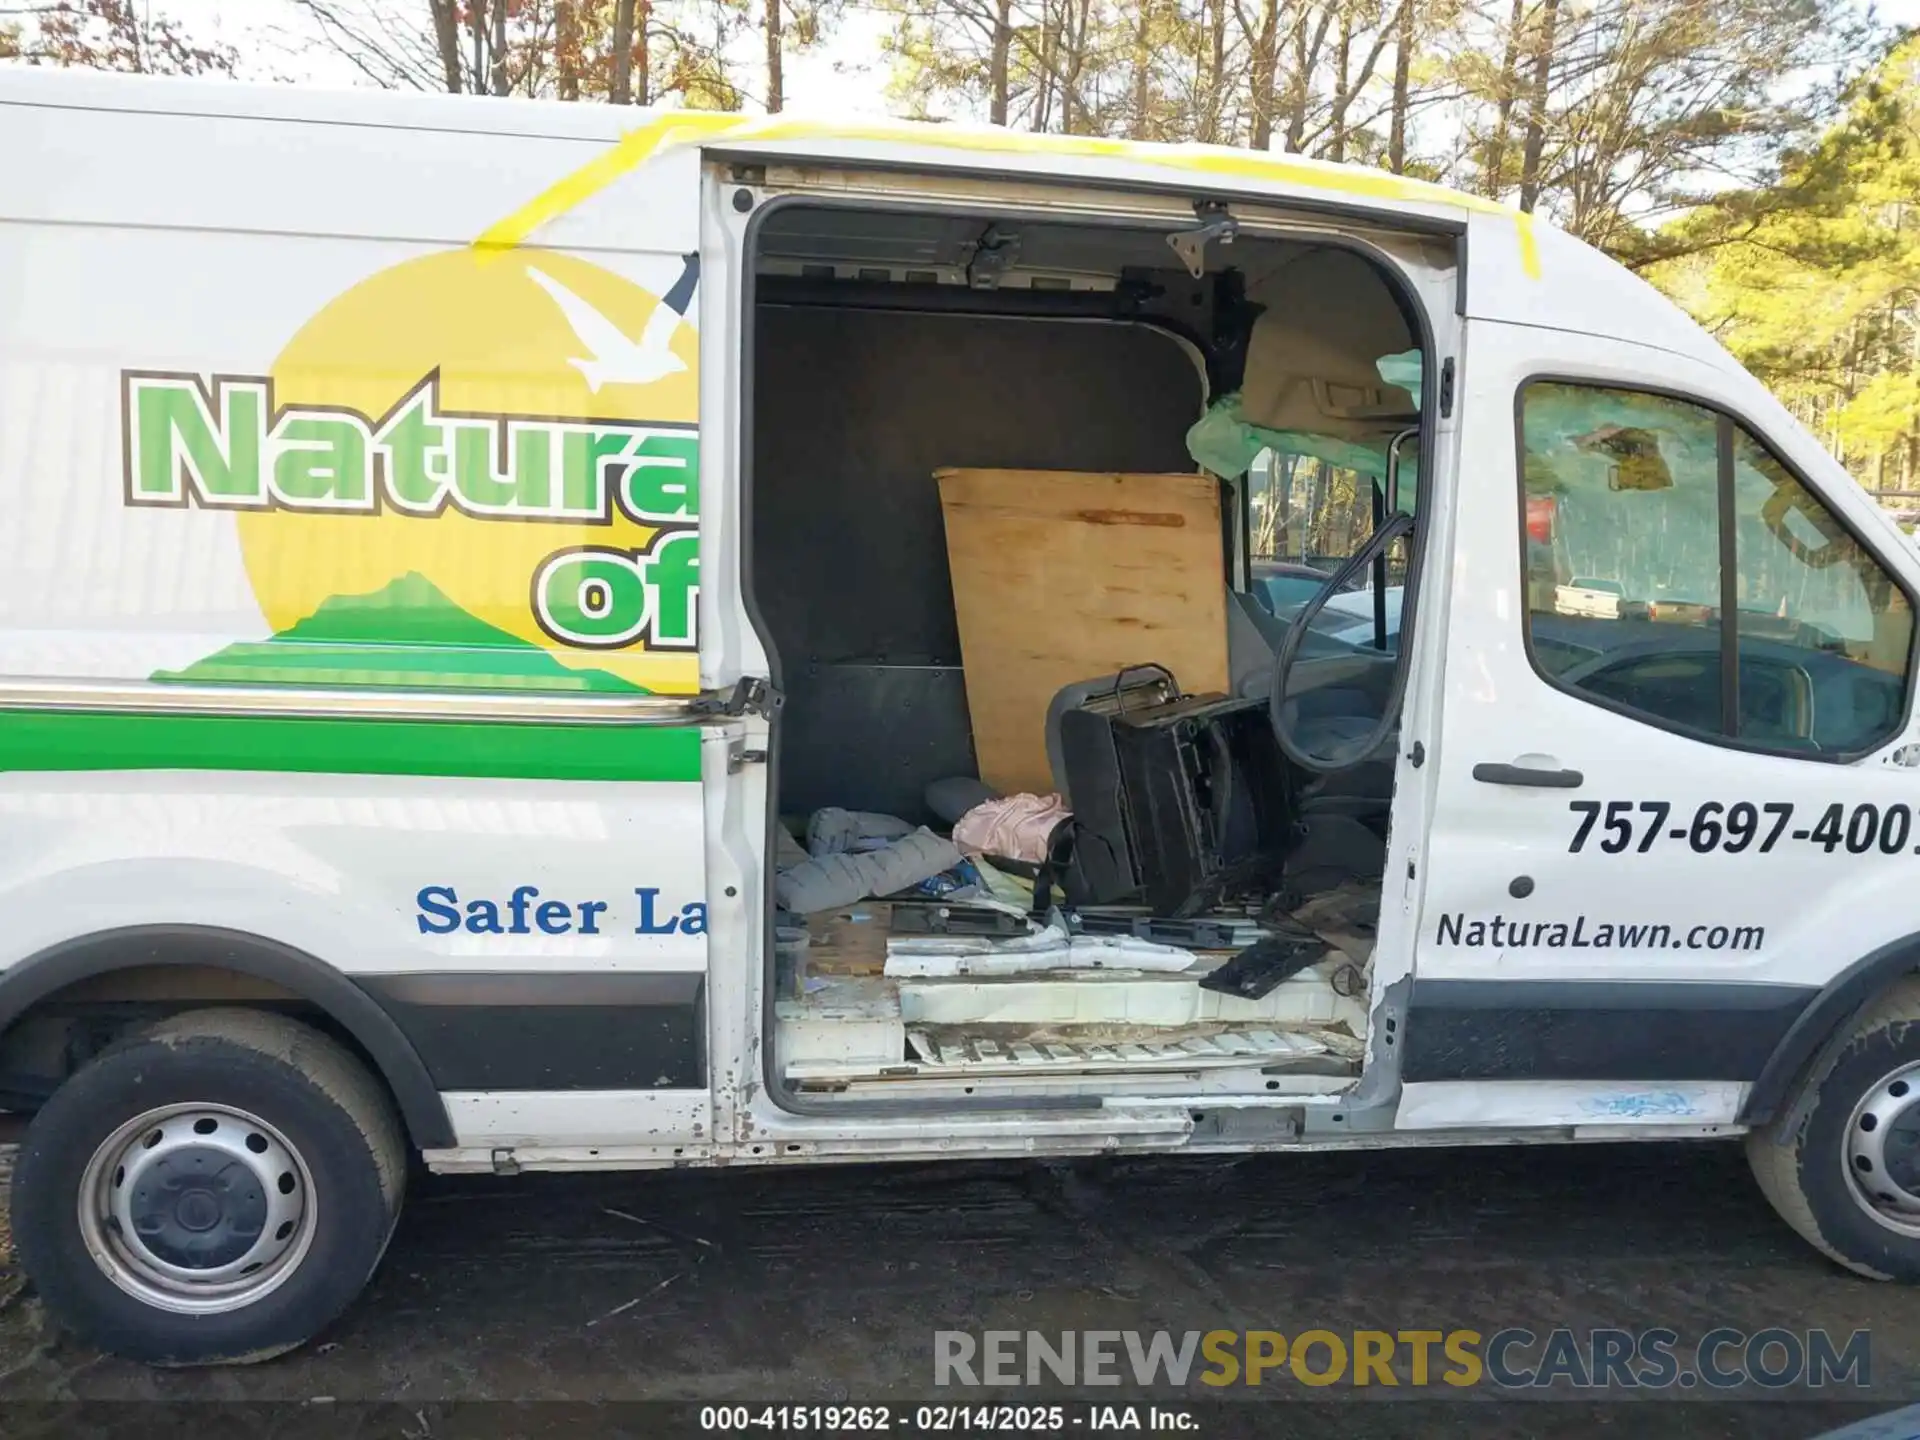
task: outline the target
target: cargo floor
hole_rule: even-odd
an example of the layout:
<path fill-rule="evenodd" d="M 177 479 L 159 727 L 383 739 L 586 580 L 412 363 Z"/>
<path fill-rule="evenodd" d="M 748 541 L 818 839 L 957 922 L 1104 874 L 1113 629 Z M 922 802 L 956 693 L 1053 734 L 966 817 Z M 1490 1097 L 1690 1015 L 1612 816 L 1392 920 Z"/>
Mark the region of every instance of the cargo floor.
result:
<path fill-rule="evenodd" d="M 1015 975 L 952 975 L 900 978 L 885 975 L 892 906 L 872 900 L 811 916 L 807 922 L 808 941 L 777 1004 L 777 1051 L 786 1079 L 801 1087 L 835 1089 L 865 1082 L 928 1079 L 1090 1079 L 1128 1074 L 1172 1078 L 1230 1070 L 1352 1076 L 1362 1059 L 1366 1021 L 1365 977 L 1378 894 L 1344 887 L 1301 906 L 1295 915 L 1312 922 L 1329 946 L 1329 955 L 1254 999 L 1204 989 L 1198 982 L 1232 957 L 1232 951 L 1195 951 L 1194 963 L 1182 970 L 1050 969 Z"/>

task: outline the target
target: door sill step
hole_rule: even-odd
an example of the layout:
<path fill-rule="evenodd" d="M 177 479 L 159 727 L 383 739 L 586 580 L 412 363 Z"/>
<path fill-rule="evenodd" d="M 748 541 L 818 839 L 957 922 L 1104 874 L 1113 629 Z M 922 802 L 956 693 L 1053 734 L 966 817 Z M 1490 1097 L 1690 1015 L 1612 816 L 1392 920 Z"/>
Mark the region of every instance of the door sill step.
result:
<path fill-rule="evenodd" d="M 1255 1029 L 1110 1041 L 1047 1039 L 996 1040 L 976 1035 L 939 1036 L 924 1029 L 909 1030 L 906 1059 L 879 1063 L 858 1059 L 808 1059 L 792 1061 L 786 1068 L 787 1079 L 800 1084 L 876 1079 L 971 1077 L 1099 1076 L 1133 1073 L 1183 1072 L 1230 1067 L 1270 1067 L 1357 1051 L 1359 1042 L 1336 1032 Z"/>

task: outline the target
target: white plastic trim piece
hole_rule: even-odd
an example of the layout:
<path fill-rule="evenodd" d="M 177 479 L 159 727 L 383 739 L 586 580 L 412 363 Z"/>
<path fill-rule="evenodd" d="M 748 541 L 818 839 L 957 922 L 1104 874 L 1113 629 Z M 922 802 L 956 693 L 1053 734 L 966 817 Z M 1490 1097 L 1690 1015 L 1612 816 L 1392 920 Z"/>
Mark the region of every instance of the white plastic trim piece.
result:
<path fill-rule="evenodd" d="M 1071 936 L 1060 926 L 1050 926 L 1032 935 L 997 939 L 989 937 L 898 937 L 889 939 L 884 973 L 891 978 L 932 978 L 973 975 L 1009 975 L 1051 970 L 1120 970 L 1176 972 L 1194 968 L 1199 962 L 1194 952 L 1125 936 L 1089 935 Z"/>

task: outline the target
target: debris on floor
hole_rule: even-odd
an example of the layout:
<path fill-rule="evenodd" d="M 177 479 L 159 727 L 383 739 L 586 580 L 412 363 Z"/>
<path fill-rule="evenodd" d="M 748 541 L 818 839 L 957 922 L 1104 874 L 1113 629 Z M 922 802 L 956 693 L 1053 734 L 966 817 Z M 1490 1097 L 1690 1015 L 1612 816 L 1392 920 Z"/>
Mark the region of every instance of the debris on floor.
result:
<path fill-rule="evenodd" d="M 1246 999 L 1260 998 L 1292 976 L 1327 957 L 1332 950 L 1320 937 L 1310 932 L 1273 934 L 1254 942 L 1199 981 L 1204 988 Z"/>
<path fill-rule="evenodd" d="M 1087 1072 L 1103 1069 L 1189 1069 L 1198 1066 L 1234 1065 L 1324 1054 L 1328 1047 L 1317 1037 L 1271 1030 L 1231 1031 L 1172 1039 L 1143 1038 L 1105 1043 L 1037 1039 L 1001 1041 L 979 1037 L 961 1037 L 943 1042 L 924 1030 L 909 1031 L 908 1040 L 915 1056 L 925 1065 L 963 1070 L 969 1073 L 1048 1070 Z"/>
<path fill-rule="evenodd" d="M 1035 883 L 1032 879 L 1009 873 L 995 866 L 983 857 L 975 857 L 971 863 L 980 877 L 987 896 L 996 901 L 1017 906 L 1024 911 L 1031 912 L 1034 906 Z"/>
<path fill-rule="evenodd" d="M 1239 950 L 1258 941 L 1267 933 L 1258 922 L 1247 916 L 1226 915 L 1187 919 L 1162 918 L 1129 909 L 1084 907 L 1066 912 L 1067 925 L 1076 933 L 1097 934 L 1129 934 L 1139 939 L 1198 950 Z"/>
<path fill-rule="evenodd" d="M 1030 932 L 1031 924 L 1023 910 L 1015 906 L 902 902 L 893 904 L 891 928 L 895 935 L 965 935 L 995 937 L 1020 936 Z"/>
<path fill-rule="evenodd" d="M 812 813 L 807 825 L 807 848 L 813 857 L 881 849 L 912 834 L 919 827 L 899 817 L 872 812 L 851 811 L 835 807 L 824 807 Z"/>
<path fill-rule="evenodd" d="M 889 897 L 971 901 L 1030 910 L 1033 904 L 1033 882 L 994 867 L 980 852 L 966 853 L 946 836 L 892 815 L 824 806 L 805 820 L 807 843 L 803 848 L 785 821 L 775 828 L 775 896 L 780 909 L 790 917 L 801 917 L 867 899 Z M 1057 806 L 1057 797 L 1024 796 L 1015 801 Z M 971 794 L 961 789 L 965 782 L 947 782 L 956 797 Z M 995 833 L 989 836 L 995 843 L 1020 837 Z M 988 796 L 988 806 L 1007 804 Z"/>
<path fill-rule="evenodd" d="M 783 867 L 776 876 L 776 1062 L 791 1083 L 820 1092 L 879 1089 L 912 1078 L 1017 1087 L 1033 1076 L 1063 1086 L 1137 1071 L 1148 1087 L 1178 1086 L 1206 1073 L 1209 1088 L 1268 1092 L 1281 1069 L 1316 1094 L 1357 1073 L 1365 1051 L 1366 995 L 1381 889 L 1374 876 L 1308 874 L 1313 888 L 1257 902 L 1264 891 L 1182 918 L 1129 900 L 1055 907 L 1059 857 L 1051 853 L 1069 811 L 1060 795 L 994 795 L 977 781 L 954 780 L 929 789 L 929 810 L 957 814 L 954 839 L 895 816 L 829 807 L 784 824 Z"/>
<path fill-rule="evenodd" d="M 806 918 L 805 927 L 810 939 L 805 962 L 809 973 L 833 975 L 878 975 L 883 969 L 891 920 L 891 906 L 883 902 L 833 908 Z"/>
<path fill-rule="evenodd" d="M 1287 918 L 1315 934 L 1346 955 L 1354 964 L 1363 968 L 1370 964 L 1376 941 L 1377 921 L 1381 906 L 1381 886 L 1378 881 L 1351 880 L 1332 889 L 1313 895 L 1289 912 Z"/>
<path fill-rule="evenodd" d="M 1074 935 L 1057 922 L 1030 934 L 1010 936 L 956 935 L 895 935 L 888 940 L 885 974 L 891 977 L 913 977 L 1016 974 L 1045 970 L 1119 969 L 1150 971 L 1179 971 L 1191 968 L 1198 962 L 1194 952 L 1121 935 Z"/>
<path fill-rule="evenodd" d="M 780 906 L 796 915 L 806 915 L 859 901 L 868 897 L 892 894 L 920 884 L 958 865 L 963 857 L 951 841 L 923 827 L 875 850 L 817 853 L 810 859 L 776 875 L 775 894 Z"/>
<path fill-rule="evenodd" d="M 783 823 L 775 826 L 775 871 L 784 871 L 804 862 L 810 857 L 806 849 Z"/>
<path fill-rule="evenodd" d="M 1056 829 L 1071 816 L 1066 803 L 1058 794 L 1039 795 L 1026 793 L 988 799 L 968 811 L 953 824 L 953 838 L 964 854 L 994 856 L 1034 864 L 1043 863 L 1048 857 Z"/>

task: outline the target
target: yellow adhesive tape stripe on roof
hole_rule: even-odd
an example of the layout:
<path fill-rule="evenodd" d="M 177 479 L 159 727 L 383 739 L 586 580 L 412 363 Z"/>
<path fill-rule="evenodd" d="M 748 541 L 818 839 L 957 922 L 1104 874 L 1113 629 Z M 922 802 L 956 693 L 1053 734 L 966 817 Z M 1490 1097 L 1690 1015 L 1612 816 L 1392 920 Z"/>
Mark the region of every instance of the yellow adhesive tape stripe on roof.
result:
<path fill-rule="evenodd" d="M 711 112 L 672 112 L 647 122 L 482 234 L 474 243 L 481 250 L 502 250 L 525 243 L 538 228 L 578 206 L 662 150 L 719 136 L 769 143 L 790 140 L 870 141 L 974 152 L 1120 159 L 1200 173 L 1272 181 L 1377 200 L 1425 202 L 1503 216 L 1514 221 L 1524 273 L 1537 280 L 1541 272 L 1532 216 L 1491 201 L 1421 181 L 1361 167 L 1322 166 L 1296 159 L 1199 147 L 1159 146 L 1101 138 L 1000 131 L 948 131 L 936 126 L 912 129 L 882 124 L 836 125 L 781 117 L 757 118 Z"/>
<path fill-rule="evenodd" d="M 669 112 L 627 133 L 608 150 L 564 177 L 521 208 L 489 228 L 474 241 L 474 247 L 484 251 L 505 250 L 525 243 L 538 228 L 570 211 L 639 166 L 659 150 L 701 139 L 740 126 L 744 117 L 716 112 Z"/>

